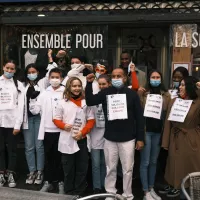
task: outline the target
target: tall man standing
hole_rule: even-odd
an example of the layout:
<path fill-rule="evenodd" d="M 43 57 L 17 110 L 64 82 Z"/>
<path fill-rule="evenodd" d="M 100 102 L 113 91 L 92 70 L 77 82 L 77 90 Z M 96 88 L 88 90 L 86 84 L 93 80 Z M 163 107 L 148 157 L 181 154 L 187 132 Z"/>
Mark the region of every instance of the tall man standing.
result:
<path fill-rule="evenodd" d="M 136 92 L 126 87 L 125 84 L 127 80 L 125 73 L 122 69 L 119 68 L 112 71 L 112 87 L 110 87 L 101 91 L 97 94 L 93 95 L 92 87 L 92 83 L 96 77 L 92 74 L 87 75 L 87 84 L 85 92 L 86 94 L 86 102 L 88 106 L 92 106 L 102 104 L 103 109 L 105 117 L 105 141 L 104 150 L 107 172 L 105 183 L 105 188 L 107 192 L 112 193 L 117 193 L 116 184 L 117 168 L 119 157 L 122 165 L 123 175 L 123 196 L 127 198 L 128 200 L 132 200 L 134 197 L 132 193 L 132 177 L 134 162 L 134 157 L 135 149 L 140 150 L 144 147 L 144 119 L 142 113 L 143 113 L 139 98 Z"/>

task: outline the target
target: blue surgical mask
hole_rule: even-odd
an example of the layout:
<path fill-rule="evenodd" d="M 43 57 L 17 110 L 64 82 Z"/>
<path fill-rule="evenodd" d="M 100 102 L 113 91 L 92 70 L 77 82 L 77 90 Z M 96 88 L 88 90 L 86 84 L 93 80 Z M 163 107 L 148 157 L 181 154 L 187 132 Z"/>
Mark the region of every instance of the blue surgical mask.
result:
<path fill-rule="evenodd" d="M 180 82 L 176 81 L 173 81 L 173 85 L 176 89 L 177 88 L 180 86 Z"/>
<path fill-rule="evenodd" d="M 112 85 L 116 88 L 121 88 L 124 84 L 122 80 L 123 79 L 112 79 Z"/>
<path fill-rule="evenodd" d="M 27 78 L 32 81 L 36 80 L 38 76 L 38 74 L 37 73 L 33 73 L 31 74 L 27 74 Z"/>
<path fill-rule="evenodd" d="M 150 85 L 153 87 L 157 87 L 161 84 L 161 80 L 158 80 L 150 79 Z"/>
<path fill-rule="evenodd" d="M 100 74 L 101 73 L 96 72 L 95 75 L 97 79 L 99 78 Z"/>
<path fill-rule="evenodd" d="M 4 75 L 7 79 L 11 79 L 14 75 L 14 73 L 4 71 Z"/>

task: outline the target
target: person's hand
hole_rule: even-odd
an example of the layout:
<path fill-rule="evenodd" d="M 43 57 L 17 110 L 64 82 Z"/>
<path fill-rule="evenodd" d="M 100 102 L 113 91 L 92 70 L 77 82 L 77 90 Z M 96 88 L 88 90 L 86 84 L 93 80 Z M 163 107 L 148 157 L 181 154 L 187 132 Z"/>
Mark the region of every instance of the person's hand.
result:
<path fill-rule="evenodd" d="M 92 72 L 91 74 L 88 74 L 86 78 L 87 80 L 87 82 L 93 82 L 95 80 L 95 76 Z"/>
<path fill-rule="evenodd" d="M 57 58 L 61 58 L 65 56 L 66 56 L 67 52 L 66 54 L 66 51 L 62 50 L 59 50 L 56 56 Z"/>
<path fill-rule="evenodd" d="M 85 68 L 86 68 L 92 72 L 93 70 L 93 65 L 89 64 L 84 64 Z"/>
<path fill-rule="evenodd" d="M 200 82 L 197 82 L 196 85 L 199 90 L 200 88 Z"/>
<path fill-rule="evenodd" d="M 51 58 L 52 56 L 52 51 L 53 53 L 52 49 L 49 49 L 48 52 L 48 57 Z"/>
<path fill-rule="evenodd" d="M 20 130 L 16 129 L 13 130 L 13 135 L 15 135 L 19 134 Z"/>
<path fill-rule="evenodd" d="M 75 140 L 77 141 L 82 139 L 83 136 L 81 132 L 79 132 L 77 133 L 72 136 L 74 139 Z"/>
<path fill-rule="evenodd" d="M 135 149 L 138 150 L 142 150 L 144 146 L 144 142 L 142 141 L 138 141 L 137 140 Z"/>
<path fill-rule="evenodd" d="M 133 72 L 134 72 L 136 67 L 135 68 L 135 64 L 132 63 L 130 66 L 130 71 Z"/>
<path fill-rule="evenodd" d="M 72 125 L 68 124 L 65 124 L 65 125 L 64 129 L 69 132 L 71 131 Z"/>
<path fill-rule="evenodd" d="M 147 90 L 145 88 L 141 87 L 139 87 L 138 91 L 137 91 L 139 95 L 141 95 Z"/>

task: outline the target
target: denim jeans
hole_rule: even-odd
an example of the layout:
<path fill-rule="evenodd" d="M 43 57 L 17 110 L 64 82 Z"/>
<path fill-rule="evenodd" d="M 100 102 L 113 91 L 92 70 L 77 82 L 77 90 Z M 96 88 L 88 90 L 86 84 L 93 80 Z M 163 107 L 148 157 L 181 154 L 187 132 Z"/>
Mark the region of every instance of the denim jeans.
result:
<path fill-rule="evenodd" d="M 103 149 L 91 149 L 92 168 L 93 185 L 93 189 L 103 189 L 104 187 L 106 172 L 105 159 Z"/>
<path fill-rule="evenodd" d="M 145 145 L 143 149 L 142 151 L 141 149 L 141 154 L 140 171 L 140 175 L 143 188 L 144 191 L 149 191 L 149 188 L 152 188 L 154 185 L 156 172 L 157 162 L 158 157 L 160 150 L 160 140 L 161 134 L 159 133 L 147 132 L 145 136 Z"/>
<path fill-rule="evenodd" d="M 28 125 L 29 127 L 23 131 L 24 135 L 25 147 L 25 153 L 27 162 L 29 169 L 30 172 L 33 172 L 37 170 L 41 170 L 41 172 L 44 168 L 44 149 L 43 142 L 42 140 L 38 140 L 38 135 L 40 123 L 40 117 L 38 114 L 37 116 L 33 116 L 28 118 Z M 37 167 L 36 165 L 37 163 Z"/>

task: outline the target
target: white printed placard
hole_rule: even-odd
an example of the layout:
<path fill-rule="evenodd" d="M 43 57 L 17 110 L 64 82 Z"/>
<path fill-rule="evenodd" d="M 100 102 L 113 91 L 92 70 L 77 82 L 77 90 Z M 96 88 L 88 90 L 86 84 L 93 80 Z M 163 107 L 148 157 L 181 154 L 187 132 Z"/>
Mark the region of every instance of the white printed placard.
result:
<path fill-rule="evenodd" d="M 171 109 L 168 120 L 170 121 L 183 122 L 184 122 L 185 119 L 188 113 L 192 103 L 192 100 L 185 100 L 178 98 L 177 98 L 174 103 Z"/>
<path fill-rule="evenodd" d="M 144 111 L 144 116 L 147 117 L 159 119 L 161 118 L 162 107 L 163 103 L 163 99 L 161 95 L 153 94 L 149 94 L 148 93 L 147 98 Z"/>
<path fill-rule="evenodd" d="M 100 128 L 105 127 L 105 122 L 104 113 L 102 108 L 102 104 L 98 105 L 97 104 L 95 111 L 95 115 L 96 127 Z"/>
<path fill-rule="evenodd" d="M 177 97 L 178 97 L 178 90 L 176 89 L 171 89 L 173 90 L 168 90 L 169 93 L 171 97 L 171 99 L 173 99 Z"/>
<path fill-rule="evenodd" d="M 2 110 L 13 109 L 14 107 L 14 105 L 13 92 L 8 90 L 1 90 L 0 93 L 0 110 Z"/>
<path fill-rule="evenodd" d="M 108 119 L 109 121 L 113 120 L 122 119 L 126 119 L 128 118 L 127 109 L 127 105 L 126 94 L 115 94 L 113 95 L 107 95 L 107 99 L 108 115 Z"/>

